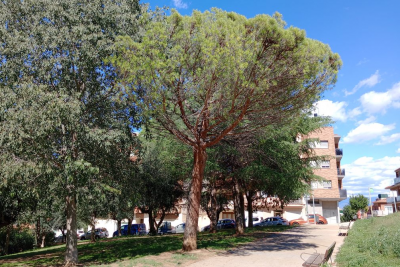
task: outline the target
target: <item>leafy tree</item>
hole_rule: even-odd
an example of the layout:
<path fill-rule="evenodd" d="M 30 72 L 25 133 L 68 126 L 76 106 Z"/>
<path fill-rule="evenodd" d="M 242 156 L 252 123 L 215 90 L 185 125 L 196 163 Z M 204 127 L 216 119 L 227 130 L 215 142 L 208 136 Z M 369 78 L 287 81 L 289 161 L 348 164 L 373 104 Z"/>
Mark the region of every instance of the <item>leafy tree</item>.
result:
<path fill-rule="evenodd" d="M 77 193 L 80 188 L 91 182 L 101 183 L 107 176 L 95 157 L 107 157 L 108 151 L 125 143 L 130 137 L 129 125 L 136 122 L 138 118 L 127 118 L 138 114 L 134 106 L 127 112 L 123 94 L 119 95 L 120 91 L 115 85 L 118 75 L 110 64 L 105 64 L 102 60 L 114 53 L 112 46 L 117 35 L 136 36 L 138 29 L 138 18 L 139 6 L 137 0 L 53 1 L 47 0 L 1 1 L 0 8 L 0 103 L 0 138 L 2 174 L 1 187 L 8 183 L 4 176 L 14 180 L 24 177 L 24 182 L 34 179 L 44 179 L 48 187 L 53 189 L 58 197 L 64 199 L 66 207 L 67 242 L 65 260 L 66 265 L 78 263 L 76 224 Z M 25 168 L 24 175 L 12 175 L 11 166 L 16 162 L 22 162 L 33 167 L 40 175 L 39 177 L 29 175 Z"/>
<path fill-rule="evenodd" d="M 143 142 L 143 148 L 140 157 L 140 170 L 138 184 L 139 191 L 138 202 L 138 207 L 142 212 L 149 214 L 150 234 L 155 235 L 164 218 L 167 213 L 177 213 L 179 207 L 177 202 L 183 198 L 183 185 L 180 174 L 174 170 L 176 166 L 182 163 L 177 161 L 179 157 L 176 153 L 177 152 L 174 148 L 174 144 L 168 140 L 157 138 L 153 140 Z M 159 217 L 159 221 L 156 222 L 157 217 Z"/>
<path fill-rule="evenodd" d="M 214 9 L 202 13 L 195 10 L 191 16 L 182 16 L 176 11 L 161 21 L 147 24 L 145 36 L 141 42 L 136 42 L 128 37 L 121 37 L 116 45 L 118 51 L 111 60 L 126 76 L 123 82 L 123 87 L 137 105 L 151 117 L 156 119 L 161 126 L 185 144 L 192 148 L 194 161 L 188 203 L 188 213 L 183 244 L 184 251 L 196 249 L 198 216 L 204 171 L 207 158 L 206 149 L 217 144 L 228 135 L 244 135 L 264 126 L 291 119 L 310 106 L 319 98 L 320 93 L 329 88 L 335 83 L 337 72 L 341 64 L 339 56 L 331 52 L 328 46 L 315 40 L 306 38 L 304 31 L 294 27 L 285 28 L 285 23 L 277 12 L 274 16 L 260 15 L 249 19 L 235 13 Z"/>
<path fill-rule="evenodd" d="M 356 195 L 358 196 L 351 196 L 349 200 L 349 205 L 352 207 L 350 208 L 356 211 L 356 212 L 360 210 L 365 213 L 368 209 L 368 205 L 369 201 L 368 198 L 360 194 Z"/>
<path fill-rule="evenodd" d="M 354 216 L 356 216 L 357 212 L 357 211 L 352 209 L 350 205 L 345 205 L 343 208 L 343 215 L 341 217 L 341 221 L 344 222 L 348 222 L 352 220 L 354 220 Z"/>

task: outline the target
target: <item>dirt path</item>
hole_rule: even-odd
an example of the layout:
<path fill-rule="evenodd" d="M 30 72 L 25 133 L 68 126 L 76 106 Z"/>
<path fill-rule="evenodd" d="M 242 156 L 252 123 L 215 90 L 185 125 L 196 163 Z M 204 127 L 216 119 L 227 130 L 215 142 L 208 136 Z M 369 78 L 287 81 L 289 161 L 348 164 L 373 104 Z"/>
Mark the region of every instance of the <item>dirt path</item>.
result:
<path fill-rule="evenodd" d="M 278 266 L 297 267 L 302 265 L 303 261 L 300 257 L 302 253 L 313 253 L 315 252 L 324 253 L 327 247 L 336 241 L 336 246 L 332 257 L 334 261 L 339 248 L 342 244 L 345 236 L 338 236 L 338 225 L 308 225 L 295 228 L 285 232 L 271 234 L 266 238 L 233 250 L 218 252 L 214 255 L 185 266 L 196 267 L 220 266 L 239 267 Z M 303 258 L 308 256 L 304 254 Z"/>

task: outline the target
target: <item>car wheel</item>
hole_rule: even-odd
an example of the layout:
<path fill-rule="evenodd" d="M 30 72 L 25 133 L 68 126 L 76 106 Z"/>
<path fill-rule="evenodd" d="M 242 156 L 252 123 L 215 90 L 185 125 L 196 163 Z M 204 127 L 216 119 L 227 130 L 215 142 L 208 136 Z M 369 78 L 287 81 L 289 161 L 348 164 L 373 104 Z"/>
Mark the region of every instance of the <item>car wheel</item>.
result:
<path fill-rule="evenodd" d="M 324 222 L 323 221 L 319 221 L 318 224 L 324 224 Z"/>
<path fill-rule="evenodd" d="M 293 225 L 291 226 L 297 226 L 301 225 L 297 222 L 295 222 L 291 224 Z"/>

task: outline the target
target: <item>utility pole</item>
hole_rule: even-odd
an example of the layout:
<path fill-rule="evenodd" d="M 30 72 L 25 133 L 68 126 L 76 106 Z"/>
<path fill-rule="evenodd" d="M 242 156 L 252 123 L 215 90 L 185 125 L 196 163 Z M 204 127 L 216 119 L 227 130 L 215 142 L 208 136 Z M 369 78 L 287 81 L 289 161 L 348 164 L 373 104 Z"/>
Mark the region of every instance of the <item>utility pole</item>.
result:
<path fill-rule="evenodd" d="M 371 188 L 369 188 L 369 192 L 370 206 L 371 215 L 373 218 L 372 204 L 371 198 L 371 194 L 373 191 L 373 189 Z"/>

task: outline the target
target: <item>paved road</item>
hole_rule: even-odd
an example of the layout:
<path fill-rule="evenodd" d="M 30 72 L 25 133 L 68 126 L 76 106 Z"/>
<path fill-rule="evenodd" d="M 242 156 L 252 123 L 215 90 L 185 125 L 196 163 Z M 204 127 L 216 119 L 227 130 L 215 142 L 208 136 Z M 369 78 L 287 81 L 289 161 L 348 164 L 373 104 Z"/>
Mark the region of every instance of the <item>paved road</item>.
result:
<path fill-rule="evenodd" d="M 234 267 L 256 267 L 260 266 L 294 267 L 298 267 L 302 266 L 303 261 L 300 256 L 303 253 L 313 253 L 315 252 L 324 253 L 327 248 L 336 240 L 336 246 L 333 255 L 334 260 L 339 248 L 342 244 L 345 237 L 338 235 L 338 225 L 303 225 L 282 233 L 274 233 L 262 240 L 241 247 L 237 249 L 219 253 L 215 256 L 206 259 L 189 265 L 192 267 L 225 266 Z"/>

